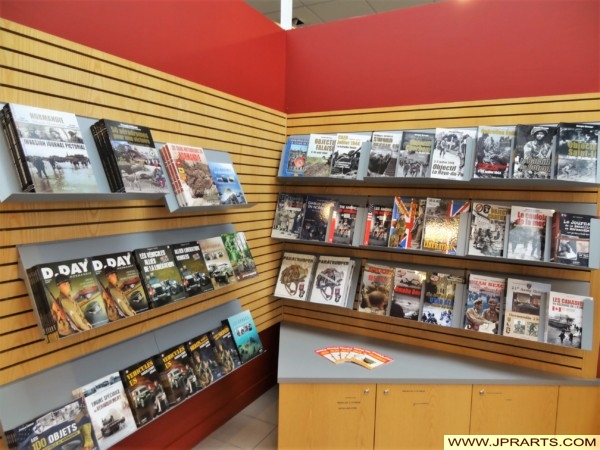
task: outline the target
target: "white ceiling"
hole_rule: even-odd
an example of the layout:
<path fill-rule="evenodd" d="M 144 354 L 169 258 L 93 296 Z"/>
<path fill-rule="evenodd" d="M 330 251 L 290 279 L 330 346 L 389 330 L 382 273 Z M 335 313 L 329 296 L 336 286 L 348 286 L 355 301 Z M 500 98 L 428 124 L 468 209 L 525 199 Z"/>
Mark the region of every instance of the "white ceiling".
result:
<path fill-rule="evenodd" d="M 354 17 L 369 15 L 394 10 L 428 4 L 444 0 L 293 0 L 293 8 L 292 17 L 297 18 L 303 22 L 305 26 L 329 22 Z M 281 0 L 244 0 L 252 7 L 268 17 L 275 22 L 280 22 L 280 10 Z"/>

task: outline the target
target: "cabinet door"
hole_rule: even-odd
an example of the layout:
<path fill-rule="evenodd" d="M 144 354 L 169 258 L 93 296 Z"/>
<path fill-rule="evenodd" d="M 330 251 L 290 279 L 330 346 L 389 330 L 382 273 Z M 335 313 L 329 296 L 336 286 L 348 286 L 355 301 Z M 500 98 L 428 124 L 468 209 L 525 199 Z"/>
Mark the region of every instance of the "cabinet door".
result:
<path fill-rule="evenodd" d="M 279 404 L 278 449 L 373 449 L 376 385 L 370 384 L 279 384 Z"/>
<path fill-rule="evenodd" d="M 600 387 L 566 386 L 560 386 L 559 389 L 556 434 L 561 435 L 600 435 Z"/>
<path fill-rule="evenodd" d="M 458 434 L 465 435 L 469 434 L 469 426 L 471 406 L 471 385 L 395 385 L 377 385 L 377 401 L 375 439 L 375 449 L 413 450 L 422 449 L 436 449 L 443 448 L 443 438 L 445 434 Z"/>
<path fill-rule="evenodd" d="M 558 395 L 558 386 L 524 386 L 502 385 L 473 385 L 470 435 L 553 435 L 555 430 Z"/>

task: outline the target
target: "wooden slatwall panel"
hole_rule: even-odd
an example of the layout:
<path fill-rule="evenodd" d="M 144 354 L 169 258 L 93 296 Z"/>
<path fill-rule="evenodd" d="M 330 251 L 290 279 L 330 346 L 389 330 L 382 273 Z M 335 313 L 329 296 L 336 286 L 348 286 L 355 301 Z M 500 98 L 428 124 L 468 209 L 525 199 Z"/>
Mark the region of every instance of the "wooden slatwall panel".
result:
<path fill-rule="evenodd" d="M 279 267 L 281 245 L 269 238 L 277 194 L 276 175 L 285 134 L 286 118 L 284 114 L 106 54 L 0 19 L 0 102 L 11 102 L 66 111 L 90 118 L 105 118 L 148 126 L 156 142 L 174 142 L 229 152 L 249 202 L 254 207 L 204 212 L 170 213 L 162 200 L 5 203 L 0 203 L 0 385 L 19 379 L 237 298 L 244 309 L 250 309 L 260 331 L 277 324 L 281 319 L 281 301 L 271 296 Z M 213 225 L 231 223 L 236 231 L 245 232 L 259 272 L 258 277 L 78 335 L 48 344 L 41 337 L 23 281 L 18 278 L 16 245 L 62 240 Z"/>
<path fill-rule="evenodd" d="M 485 335 L 386 317 L 380 317 L 338 308 L 286 300 L 284 304 L 284 320 L 302 323 L 436 349 L 581 378 L 596 378 L 598 365 L 600 308 L 596 305 L 594 321 L 596 325 L 593 350 L 587 351 L 547 345 L 499 336 Z M 521 123 L 556 123 L 562 121 L 600 122 L 600 94 L 596 94 L 499 100 L 378 109 L 288 115 L 287 135 L 316 133 L 355 132 L 381 130 L 428 129 L 439 127 L 474 127 L 480 125 L 509 125 Z M 476 200 L 519 202 L 573 202 L 599 204 L 599 191 L 597 187 L 542 187 L 532 188 L 501 183 L 494 185 L 458 183 L 413 184 L 414 180 L 403 185 L 357 183 L 320 185 L 303 178 L 301 186 L 289 181 L 282 191 L 293 193 L 318 193 L 324 195 L 388 196 L 401 195 L 424 197 L 468 198 Z M 285 243 L 284 250 L 361 257 L 363 261 L 374 259 L 430 266 L 446 267 L 514 275 L 590 282 L 590 294 L 598 301 L 600 297 L 600 272 L 514 264 L 502 261 L 485 261 L 462 258 L 361 249 L 347 249 L 298 243 Z"/>

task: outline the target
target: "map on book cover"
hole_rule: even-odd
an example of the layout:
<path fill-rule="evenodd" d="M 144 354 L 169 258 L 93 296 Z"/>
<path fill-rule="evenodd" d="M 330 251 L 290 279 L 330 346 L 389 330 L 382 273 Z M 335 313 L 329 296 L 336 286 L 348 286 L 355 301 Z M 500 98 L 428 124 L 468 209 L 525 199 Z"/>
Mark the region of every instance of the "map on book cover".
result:
<path fill-rule="evenodd" d="M 358 205 L 343 203 L 337 203 L 333 210 L 331 223 L 327 241 L 335 244 L 352 245 L 357 224 L 357 219 L 359 207 Z"/>
<path fill-rule="evenodd" d="M 472 205 L 471 214 L 471 225 L 467 255 L 494 257 L 502 257 L 504 252 L 504 243 L 507 219 L 510 215 L 510 206 L 498 205 L 484 202 L 474 201 Z"/>
<path fill-rule="evenodd" d="M 429 197 L 427 199 L 424 217 L 422 249 L 441 253 L 445 254 L 456 255 L 459 249 L 459 234 L 461 219 L 461 215 L 470 211 L 471 204 L 470 200 L 433 198 Z"/>
<path fill-rule="evenodd" d="M 237 283 L 237 279 L 230 261 L 221 236 L 202 239 L 198 241 L 208 270 L 208 274 L 211 279 L 213 286 L 218 289 L 220 287 Z"/>
<path fill-rule="evenodd" d="M 190 241 L 171 245 L 175 259 L 176 265 L 180 272 L 183 282 L 183 286 L 189 296 L 195 295 L 214 290 L 211 278 L 199 245 L 198 241 Z"/>
<path fill-rule="evenodd" d="M 371 138 L 371 147 L 369 155 L 369 159 L 367 173 L 367 177 L 395 177 L 396 168 L 398 157 L 398 153 L 402 136 L 402 131 L 373 131 Z"/>
<path fill-rule="evenodd" d="M 371 137 L 369 133 L 337 133 L 335 147 L 329 164 L 330 168 L 329 176 L 333 178 L 353 179 L 357 179 L 361 152 L 362 152 L 362 145 L 366 142 L 370 141 Z"/>
<path fill-rule="evenodd" d="M 332 214 L 337 201 L 332 198 L 313 195 L 308 194 L 306 198 L 306 206 L 304 210 L 304 216 L 300 235 L 300 239 L 303 240 L 326 242 L 328 234 Z"/>
<path fill-rule="evenodd" d="M 136 424 L 124 390 L 122 381 L 118 372 L 114 372 L 73 390 L 73 397 L 83 397 L 87 408 L 98 445 L 100 450 L 106 450 L 137 430 Z"/>
<path fill-rule="evenodd" d="M 318 259 L 314 275 L 313 282 L 309 299 L 311 302 L 343 307 L 347 307 L 347 296 L 354 266 L 354 261 L 349 257 L 321 255 Z"/>
<path fill-rule="evenodd" d="M 389 248 L 410 249 L 420 249 L 423 232 L 423 224 L 426 202 L 426 198 L 419 198 L 396 196 L 394 200 L 388 244 Z"/>
<path fill-rule="evenodd" d="M 512 278 L 508 278 L 506 282 L 506 301 L 505 305 L 503 335 L 531 341 L 541 341 L 543 336 L 543 324 L 540 320 L 540 313 L 547 307 L 548 295 L 552 286 L 548 283 L 544 283 Z"/>
<path fill-rule="evenodd" d="M 209 332 L 209 337 L 214 350 L 215 360 L 220 367 L 223 375 L 226 375 L 237 368 L 242 364 L 232 335 L 231 330 L 227 324 L 222 323 L 222 324 L 215 328 Z"/>
<path fill-rule="evenodd" d="M 284 252 L 274 293 L 275 296 L 285 298 L 297 300 L 306 300 L 309 289 L 311 285 L 312 276 L 316 262 L 318 256 L 291 252 Z"/>
<path fill-rule="evenodd" d="M 509 177 L 513 149 L 516 130 L 514 126 L 478 126 L 478 135 L 475 147 L 475 160 L 473 178 L 495 178 L 504 179 Z"/>
<path fill-rule="evenodd" d="M 464 277 L 453 275 L 447 273 L 433 272 L 428 271 L 426 275 L 424 293 L 423 305 L 420 320 L 421 322 L 435 324 L 448 327 L 453 326 L 453 313 L 455 301 L 462 301 L 457 293 L 459 285 L 464 285 Z"/>
<path fill-rule="evenodd" d="M 309 135 L 298 135 L 296 136 L 289 136 L 283 151 L 282 164 L 282 171 L 281 176 L 288 177 L 299 176 L 303 176 L 304 173 L 309 143 Z"/>
<path fill-rule="evenodd" d="M 244 232 L 236 232 L 234 233 L 226 233 L 221 235 L 222 240 L 228 256 L 235 276 L 238 280 L 242 280 L 253 277 L 258 275 L 256 264 L 252 255 Z"/>
<path fill-rule="evenodd" d="M 306 201 L 306 196 L 302 194 L 297 194 L 279 193 L 271 234 L 271 237 L 282 239 L 299 239 L 304 217 L 304 212 Z"/>
<path fill-rule="evenodd" d="M 431 178 L 435 178 L 455 180 L 463 180 L 466 172 L 466 158 L 469 152 L 474 145 L 476 136 L 476 130 L 466 129 L 458 129 L 436 128 L 434 149 L 432 150 L 430 176 Z"/>
<path fill-rule="evenodd" d="M 513 205 L 511 209 L 509 225 L 507 258 L 509 258 L 539 261 L 544 261 L 548 217 L 552 216 L 555 211 L 548 209 L 528 207 L 517 205 Z"/>
<path fill-rule="evenodd" d="M 159 375 L 159 379 L 165 393 L 169 407 L 175 406 L 200 389 L 199 383 L 195 373 L 192 367 L 192 359 L 188 353 L 185 344 L 179 344 L 156 355 L 154 361 Z"/>
<path fill-rule="evenodd" d="M 188 353 L 191 357 L 192 367 L 197 378 L 198 384 L 200 390 L 205 388 L 220 378 L 223 374 L 219 365 L 217 364 L 213 347 L 210 341 L 208 333 L 204 333 L 199 336 L 189 340 L 186 343 L 186 348 Z"/>
<path fill-rule="evenodd" d="M 581 214 L 567 213 L 557 211 L 553 214 L 552 221 L 552 227 L 550 261 L 556 263 L 567 264 L 575 266 L 588 267 L 589 263 L 591 228 L 591 223 L 595 216 Z"/>
<path fill-rule="evenodd" d="M 248 309 L 227 317 L 226 321 L 229 327 L 239 355 L 241 362 L 245 363 L 259 355 L 264 351 L 263 345 L 259 335 L 251 313 Z"/>
<path fill-rule="evenodd" d="M 545 331 L 544 342 L 574 348 L 581 348 L 583 331 L 584 301 L 590 299 L 590 297 L 554 291 L 550 291 L 548 297 L 548 305 Z"/>
<path fill-rule="evenodd" d="M 404 131 L 399 152 L 396 170 L 396 177 L 407 178 L 417 178 L 426 177 L 429 175 L 433 144 L 434 144 L 435 134 L 422 131 Z"/>
<path fill-rule="evenodd" d="M 6 442 L 8 449 L 31 450 L 70 449 L 89 449 L 94 450 L 98 448 L 98 443 L 96 439 L 90 418 L 83 398 L 77 398 L 30 421 L 10 430 L 5 430 Z"/>
<path fill-rule="evenodd" d="M 467 299 L 465 307 L 464 321 L 463 325 L 465 329 L 491 334 L 499 334 L 501 321 L 501 316 L 504 305 L 504 300 L 506 283 L 506 279 L 498 277 L 472 273 L 469 276 L 467 288 Z"/>
<path fill-rule="evenodd" d="M 389 316 L 417 321 L 419 319 L 422 303 L 423 283 L 426 277 L 426 272 L 412 269 L 397 267 L 394 270 L 394 284 L 391 305 L 389 311 Z"/>
<path fill-rule="evenodd" d="M 390 232 L 393 209 L 392 205 L 377 204 L 371 203 L 367 206 L 367 214 L 363 240 L 363 245 L 370 246 L 387 247 Z"/>
<path fill-rule="evenodd" d="M 14 132 L 7 139 L 19 159 L 14 161 L 18 173 L 23 173 L 33 183 L 22 187 L 26 191 L 64 193 L 94 193 L 99 192 L 97 181 L 89 157 L 89 150 L 84 142 L 76 114 L 31 106 L 8 103 L 3 107 L 3 112 Z"/>
<path fill-rule="evenodd" d="M 216 185 L 220 198 L 220 204 L 225 205 L 246 204 L 247 201 L 245 196 L 237 174 L 232 163 L 218 162 L 210 162 L 208 163 L 211 175 Z"/>
<path fill-rule="evenodd" d="M 330 162 L 334 151 L 336 138 L 336 134 L 314 134 L 310 133 L 306 162 L 304 173 L 304 177 L 328 177 L 330 170 Z"/>
<path fill-rule="evenodd" d="M 549 179 L 553 177 L 553 166 L 555 154 L 557 127 L 553 126 L 531 125 L 516 125 L 516 131 L 514 153 L 513 159 L 512 178 L 517 179 Z"/>
<path fill-rule="evenodd" d="M 388 266 L 367 261 L 363 269 L 361 281 L 360 294 L 360 300 L 358 303 L 358 311 L 363 312 L 380 315 L 387 315 L 388 308 L 394 285 L 394 267 Z"/>
<path fill-rule="evenodd" d="M 574 123 L 558 123 L 558 136 L 556 174 L 557 180 L 564 180 L 580 182 L 593 183 L 597 182 L 598 148 L 600 136 L 600 124 Z"/>

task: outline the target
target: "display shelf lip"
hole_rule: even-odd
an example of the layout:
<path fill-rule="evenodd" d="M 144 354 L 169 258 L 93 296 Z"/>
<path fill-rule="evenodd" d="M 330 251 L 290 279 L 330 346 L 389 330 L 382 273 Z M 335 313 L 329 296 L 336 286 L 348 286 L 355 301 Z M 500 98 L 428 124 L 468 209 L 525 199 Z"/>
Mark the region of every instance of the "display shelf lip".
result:
<path fill-rule="evenodd" d="M 24 202 L 22 203 L 33 202 L 63 202 L 86 201 L 115 201 L 146 200 L 156 200 L 164 197 L 165 193 L 141 193 L 130 192 L 120 193 L 116 192 L 78 193 L 57 193 L 15 192 L 0 200 L 3 202 L 11 203 Z"/>
<path fill-rule="evenodd" d="M 256 203 L 252 202 L 247 203 L 235 204 L 210 205 L 204 206 L 181 207 L 173 208 L 172 210 L 168 202 L 166 202 L 170 213 L 179 212 L 190 212 L 209 211 L 213 211 L 233 209 L 243 209 L 255 207 Z"/>

